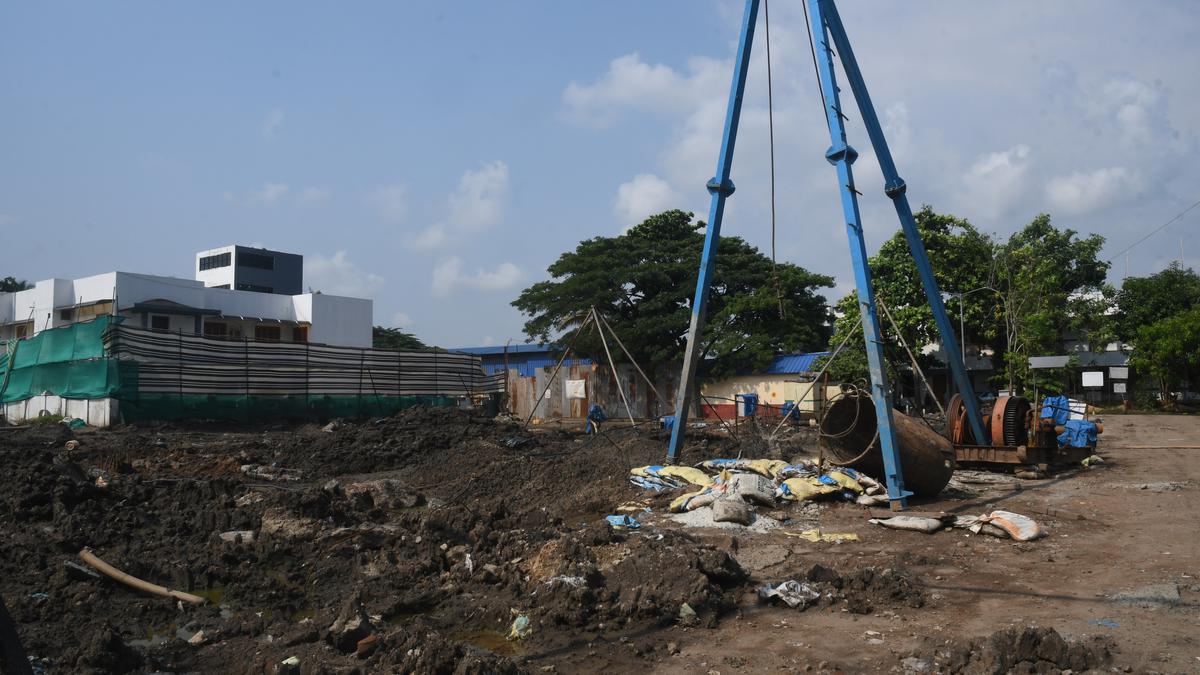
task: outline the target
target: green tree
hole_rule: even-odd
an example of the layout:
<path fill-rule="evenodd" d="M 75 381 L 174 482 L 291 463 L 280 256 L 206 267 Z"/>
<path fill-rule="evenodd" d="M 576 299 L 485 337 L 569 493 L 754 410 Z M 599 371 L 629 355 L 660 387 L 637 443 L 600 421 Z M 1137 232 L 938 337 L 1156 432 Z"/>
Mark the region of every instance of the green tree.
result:
<path fill-rule="evenodd" d="M 1055 229 L 1048 215 L 1042 214 L 1002 243 L 975 229 L 968 221 L 936 213 L 927 205 L 915 215 L 920 232 L 956 334 L 962 321 L 966 343 L 990 348 L 1003 369 L 998 381 L 1017 391 L 1036 384 L 1028 367 L 1028 357 L 1056 351 L 1060 341 L 1068 334 L 1076 334 L 1095 343 L 1107 340 L 1105 313 L 1114 291 L 1105 284 L 1108 264 L 1097 257 L 1104 240 L 1098 234 L 1080 238 L 1075 231 Z M 898 231 L 870 260 L 877 297 L 888 306 L 906 342 L 916 351 L 941 341 L 903 233 Z M 856 295 L 850 294 L 838 303 L 833 345 L 839 344 L 850 331 L 858 331 L 830 368 L 831 378 L 845 380 L 866 378 L 867 370 Z M 909 361 L 881 310 L 880 318 L 891 377 L 896 377 L 896 366 Z"/>
<path fill-rule="evenodd" d="M 595 306 L 645 369 L 678 362 L 683 356 L 703 241 L 704 223 L 693 220 L 693 214 L 673 209 L 653 216 L 619 236 L 590 238 L 559 257 L 548 269 L 551 279 L 528 286 L 512 304 L 528 317 L 524 329 L 530 339 L 545 343 L 562 338 Z M 717 373 L 764 367 L 776 353 L 824 348 L 827 343 L 830 317 L 825 298 L 817 293 L 818 288 L 832 286 L 832 279 L 784 262 L 774 267 L 769 258 L 737 236 L 721 238 L 708 305 L 708 319 L 699 350 Z M 603 358 L 603 348 L 594 330 L 580 334 L 575 349 L 594 358 Z"/>
<path fill-rule="evenodd" d="M 12 276 L 8 276 L 0 279 L 0 292 L 16 292 L 34 287 L 25 280 L 19 280 Z"/>
<path fill-rule="evenodd" d="M 1175 393 L 1185 382 L 1193 386 L 1200 380 L 1200 304 L 1188 310 L 1141 327 L 1135 337 L 1135 348 L 1131 356 L 1131 364 L 1139 373 L 1151 376 L 1157 381 L 1164 403 L 1173 407 Z"/>
<path fill-rule="evenodd" d="M 406 332 L 399 328 L 387 328 L 380 326 L 373 326 L 373 347 L 379 349 L 387 349 L 413 351 L 424 351 L 430 348 L 414 335 Z"/>
<path fill-rule="evenodd" d="M 966 341 L 971 344 L 992 344 L 999 336 L 996 293 L 988 287 L 992 280 L 994 243 L 966 220 L 935 212 L 926 204 L 914 216 L 940 289 L 947 294 L 963 294 L 961 304 L 956 295 L 946 301 L 947 311 L 957 331 L 961 322 L 965 327 Z M 907 344 L 918 353 L 922 346 L 940 342 L 938 330 L 903 231 L 898 231 L 869 259 L 877 298 L 885 303 Z M 829 368 L 831 378 L 845 381 L 867 377 L 866 359 L 856 291 L 839 300 L 832 346 L 839 345 L 851 330 L 855 334 Z M 891 378 L 897 376 L 896 367 L 908 361 L 886 316 L 879 311 Z M 923 368 L 932 364 L 932 356 L 918 356 Z"/>
<path fill-rule="evenodd" d="M 1083 239 L 1072 229 L 1059 230 L 1053 226 L 1049 215 L 1041 214 L 996 249 L 994 279 L 990 285 L 998 290 L 1003 312 L 1003 379 L 1008 389 L 1020 392 L 1033 384 L 1027 358 L 1054 352 L 1065 335 L 1072 332 L 1088 342 L 1099 343 L 1107 341 L 1105 310 L 1115 292 L 1105 283 L 1109 264 L 1098 257 L 1105 238 L 1095 233 Z"/>
<path fill-rule="evenodd" d="M 1125 341 L 1133 342 L 1141 328 L 1189 309 L 1200 304 L 1200 276 L 1191 269 L 1185 269 L 1177 262 L 1172 262 L 1169 267 L 1155 274 L 1145 277 L 1130 277 L 1124 280 L 1122 287 L 1116 295 L 1116 312 L 1114 318 L 1116 336 Z"/>

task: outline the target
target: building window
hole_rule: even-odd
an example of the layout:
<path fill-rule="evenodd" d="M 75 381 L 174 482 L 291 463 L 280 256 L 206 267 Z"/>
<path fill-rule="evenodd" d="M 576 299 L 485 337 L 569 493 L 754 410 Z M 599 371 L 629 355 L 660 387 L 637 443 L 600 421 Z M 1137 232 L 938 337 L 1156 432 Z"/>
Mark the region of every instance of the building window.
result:
<path fill-rule="evenodd" d="M 279 342 L 281 333 L 279 326 L 266 326 L 260 325 L 255 327 L 255 340 L 260 341 L 266 341 Z"/>
<path fill-rule="evenodd" d="M 297 326 L 292 329 L 292 341 L 296 343 L 308 343 L 308 334 L 309 330 L 307 326 Z"/>
<path fill-rule="evenodd" d="M 152 330 L 161 331 L 166 331 L 170 330 L 170 319 L 168 316 L 158 315 L 151 315 L 150 326 Z"/>
<path fill-rule="evenodd" d="M 236 285 L 236 290 L 266 293 L 273 293 L 273 288 L 269 287 L 251 284 L 240 283 Z"/>
<path fill-rule="evenodd" d="M 232 256 L 230 252 L 203 257 L 199 260 L 199 270 L 202 271 L 230 266 Z"/>
<path fill-rule="evenodd" d="M 267 270 L 274 270 L 274 260 L 273 256 L 254 253 L 239 252 L 237 260 L 238 266 L 250 267 Z"/>
<path fill-rule="evenodd" d="M 29 337 L 32 331 L 32 322 L 24 322 L 26 323 L 17 324 L 14 329 L 14 338 L 21 339 Z"/>
<path fill-rule="evenodd" d="M 59 313 L 59 317 L 60 321 L 72 321 L 74 318 L 74 309 L 62 309 Z"/>
<path fill-rule="evenodd" d="M 223 338 L 227 336 L 228 329 L 227 324 L 219 322 L 205 322 L 203 329 L 203 333 L 205 337 Z"/>

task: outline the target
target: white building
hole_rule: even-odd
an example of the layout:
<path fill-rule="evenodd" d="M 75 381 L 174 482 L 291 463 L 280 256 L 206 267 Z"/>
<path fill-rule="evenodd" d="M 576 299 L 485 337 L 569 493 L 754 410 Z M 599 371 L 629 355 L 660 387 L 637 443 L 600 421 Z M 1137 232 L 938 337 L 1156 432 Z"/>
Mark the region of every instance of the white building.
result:
<path fill-rule="evenodd" d="M 49 279 L 37 282 L 33 289 L 0 294 L 0 340 L 28 337 L 40 331 L 107 314 L 124 316 L 129 324 L 162 331 L 204 334 L 211 337 L 246 338 L 291 342 L 309 342 L 352 347 L 371 347 L 373 308 L 372 300 L 311 293 L 285 294 L 206 287 L 205 281 L 122 272 L 113 272 L 77 279 Z"/>
<path fill-rule="evenodd" d="M 210 287 L 288 295 L 303 293 L 303 256 L 260 248 L 231 245 L 197 253 L 195 259 L 195 278 Z"/>

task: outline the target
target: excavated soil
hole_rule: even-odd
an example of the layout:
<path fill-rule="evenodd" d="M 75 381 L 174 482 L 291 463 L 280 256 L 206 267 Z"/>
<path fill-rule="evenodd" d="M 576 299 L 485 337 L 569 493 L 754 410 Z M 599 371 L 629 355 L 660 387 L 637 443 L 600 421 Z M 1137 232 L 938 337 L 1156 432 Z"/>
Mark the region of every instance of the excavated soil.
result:
<path fill-rule="evenodd" d="M 1118 641 L 1094 638 L 1108 630 L 1074 619 L 1065 632 L 1012 624 L 1014 616 L 1033 617 L 1021 597 L 1052 593 L 1060 578 L 1076 578 L 1060 561 L 1099 558 L 1063 547 L 1089 523 L 1052 508 L 1052 539 L 1025 544 L 947 533 L 932 535 L 884 530 L 866 524 L 867 509 L 849 503 L 800 504 L 759 512 L 780 524 L 764 534 L 683 527 L 658 516 L 680 490 L 648 493 L 628 483 L 629 468 L 662 461 L 666 442 L 662 433 L 611 425 L 601 437 L 484 419 L 453 409 L 412 409 L 384 419 L 317 425 L 251 427 L 199 424 L 70 431 L 60 426 L 0 432 L 0 593 L 35 672 L 427 673 L 778 671 L 1048 672 L 1104 668 L 1119 659 Z M 197 606 L 147 595 L 93 574 L 77 557 L 84 548 L 135 577 L 207 598 Z M 758 588 L 787 580 L 807 582 L 821 594 L 806 610 L 761 601 Z M 746 452 L 755 443 L 714 433 L 694 436 L 686 462 Z M 603 518 L 631 500 L 653 509 L 639 530 L 613 530 Z M 857 532 L 860 542 L 814 543 L 789 536 L 818 523 L 827 532 Z M 979 511 L 998 497 L 984 493 L 916 507 Z M 801 433 L 783 448 L 763 446 L 756 455 L 787 455 L 815 444 Z M 1185 474 L 1180 492 L 1116 490 L 1118 498 L 1176 497 L 1192 488 Z M 997 565 L 1047 589 L 1020 594 Z M 1163 621 L 1195 609 L 1185 580 L 1181 608 L 1155 610 Z M 981 588 L 968 601 L 960 579 L 977 578 Z M 1133 605 L 1105 611 L 1124 622 Z M 1047 497 L 1055 509 L 1073 502 Z M 1154 655 L 1138 653 L 1139 668 Z M 524 637 L 507 639 L 515 625 Z"/>

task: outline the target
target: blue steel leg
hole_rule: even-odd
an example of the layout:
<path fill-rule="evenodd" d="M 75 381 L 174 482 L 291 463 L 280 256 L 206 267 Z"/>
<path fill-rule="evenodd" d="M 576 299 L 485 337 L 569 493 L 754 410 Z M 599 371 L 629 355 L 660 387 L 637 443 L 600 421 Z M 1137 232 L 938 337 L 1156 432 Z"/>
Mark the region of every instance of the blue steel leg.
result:
<path fill-rule="evenodd" d="M 974 389 L 967 375 L 955 330 L 947 314 L 940 291 L 906 196 L 906 184 L 899 175 L 835 4 L 832 0 L 820 0 L 819 4 L 830 35 L 841 59 L 843 67 L 880 165 L 885 181 L 885 192 L 892 200 L 915 262 L 939 331 L 941 342 L 957 388 L 962 397 L 967 416 L 977 444 L 988 445 L 990 440 L 984 433 Z"/>
<path fill-rule="evenodd" d="M 754 31 L 760 0 L 747 0 L 745 8 L 722 142 L 715 175 L 706 185 L 712 197 L 700 267 L 692 309 L 691 321 L 677 397 L 674 422 L 666 462 L 674 464 L 684 441 L 687 424 L 690 396 L 700 355 L 700 342 L 705 320 L 707 302 L 719 240 L 725 201 L 734 191 L 734 186 L 729 177 L 733 156 Z"/>
<path fill-rule="evenodd" d="M 829 47 L 823 17 L 823 3 L 819 0 L 809 0 L 812 35 L 819 54 L 818 65 L 832 145 L 826 153 L 827 160 L 837 168 L 841 198 L 862 319 L 871 383 L 871 394 L 877 418 L 878 438 L 883 459 L 888 495 L 894 509 L 907 507 L 907 499 L 912 493 L 905 489 L 888 388 L 880 330 L 866 248 L 851 166 L 857 157 L 856 151 L 848 145 L 833 67 L 833 54 Z"/>

